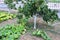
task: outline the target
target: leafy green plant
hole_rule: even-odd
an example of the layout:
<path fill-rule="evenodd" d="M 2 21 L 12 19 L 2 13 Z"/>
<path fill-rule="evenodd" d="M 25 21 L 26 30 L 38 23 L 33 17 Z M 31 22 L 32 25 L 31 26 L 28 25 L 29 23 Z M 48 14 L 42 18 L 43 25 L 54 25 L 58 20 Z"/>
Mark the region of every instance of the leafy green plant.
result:
<path fill-rule="evenodd" d="M 0 28 L 0 40 L 14 40 L 18 39 L 23 32 L 25 32 L 24 29 L 25 31 L 25 27 L 22 25 L 7 25 L 4 27 Z"/>
<path fill-rule="evenodd" d="M 38 30 L 38 29 L 32 33 L 34 36 L 42 37 L 44 40 L 52 40 L 50 38 L 45 31 L 41 30 Z"/>
<path fill-rule="evenodd" d="M 6 12 L 0 12 L 0 22 L 10 19 L 12 19 L 16 17 L 16 15 L 14 14 L 10 14 Z"/>

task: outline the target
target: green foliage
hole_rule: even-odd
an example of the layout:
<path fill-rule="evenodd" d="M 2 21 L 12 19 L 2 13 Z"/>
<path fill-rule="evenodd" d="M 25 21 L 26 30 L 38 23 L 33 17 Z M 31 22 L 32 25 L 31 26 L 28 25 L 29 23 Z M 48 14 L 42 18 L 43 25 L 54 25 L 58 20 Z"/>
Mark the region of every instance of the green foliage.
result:
<path fill-rule="evenodd" d="M 23 24 L 21 25 L 26 25 L 28 19 L 26 18 L 20 18 L 22 19 L 18 19 L 18 23 Z"/>
<path fill-rule="evenodd" d="M 26 0 L 26 3 L 25 3 L 23 8 L 19 7 L 19 9 L 18 9 L 21 14 L 22 12 L 25 16 L 29 16 L 27 17 L 34 15 L 32 14 L 36 14 L 39 10 L 40 12 L 40 5 L 45 1 L 41 0 Z M 24 2 L 23 1 L 23 3 L 24 3 Z"/>
<path fill-rule="evenodd" d="M 15 4 L 10 3 L 9 5 L 8 3 L 8 7 L 12 9 L 16 9 Z"/>
<path fill-rule="evenodd" d="M 52 10 L 48 9 L 48 7 L 45 2 L 45 0 L 21 0 L 24 5 L 24 7 L 23 8 L 19 7 L 18 12 L 19 12 L 18 17 L 19 15 L 19 20 L 21 15 L 19 14 L 24 14 L 25 16 L 29 18 L 31 16 L 36 15 L 34 14 L 39 14 L 43 17 L 44 21 L 48 22 L 49 21 L 53 21 L 57 19 L 58 19 L 58 17 L 55 11 L 50 11 Z M 13 4 L 13 0 L 5 0 L 5 3 L 9 5 L 7 6 L 12 9 L 14 8 L 15 10 L 15 4 Z M 16 0 L 15 1 L 18 3 L 18 1 Z M 25 1 L 26 1 L 26 2 L 25 3 Z"/>
<path fill-rule="evenodd" d="M 0 40 L 17 40 L 19 37 L 24 31 L 25 27 L 22 25 L 6 25 L 5 27 L 1 27 L 0 30 Z"/>
<path fill-rule="evenodd" d="M 15 4 L 13 4 L 13 0 L 4 0 L 4 3 L 8 5 L 8 7 L 12 9 L 16 9 Z"/>
<path fill-rule="evenodd" d="M 7 4 L 13 3 L 13 0 L 5 0 L 3 1 Z"/>
<path fill-rule="evenodd" d="M 28 17 L 32 16 L 36 14 L 40 14 L 40 16 L 42 16 L 44 20 L 44 21 L 48 22 L 49 21 L 53 21 L 57 19 L 58 19 L 58 17 L 55 10 L 51 11 L 53 10 L 48 9 L 48 7 L 45 2 L 44 0 L 26 0 L 26 4 L 23 0 L 24 6 L 22 9 L 20 6 L 18 10 L 19 12 L 20 13 L 17 15 L 21 16 L 19 14 L 23 14 L 27 17 Z"/>
<path fill-rule="evenodd" d="M 16 15 L 8 13 L 9 12 L 0 12 L 0 22 L 10 19 L 17 17 L 16 16 Z"/>
<path fill-rule="evenodd" d="M 38 30 L 38 29 L 32 33 L 34 34 L 32 35 L 36 36 L 41 37 L 45 40 L 52 40 L 50 38 L 45 31 L 41 30 Z"/>
<path fill-rule="evenodd" d="M 56 10 L 52 10 L 48 9 L 48 6 L 44 5 L 46 6 L 41 7 L 41 11 L 39 13 L 47 23 L 49 21 L 53 22 L 53 21 L 58 19 L 57 12 Z"/>

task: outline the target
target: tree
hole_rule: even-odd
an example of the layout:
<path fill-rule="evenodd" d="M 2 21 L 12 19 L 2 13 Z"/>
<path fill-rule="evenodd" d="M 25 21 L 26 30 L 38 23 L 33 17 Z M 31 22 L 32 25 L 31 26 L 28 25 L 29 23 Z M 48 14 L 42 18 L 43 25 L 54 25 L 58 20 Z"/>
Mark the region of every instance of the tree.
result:
<path fill-rule="evenodd" d="M 57 19 L 58 19 L 58 18 L 57 14 L 55 10 L 52 10 L 48 9 L 48 7 L 45 2 L 45 0 L 26 0 L 26 2 L 23 1 L 24 5 L 24 7 L 22 9 L 20 6 L 18 10 L 19 12 L 18 16 L 21 16 L 19 14 L 21 13 L 25 15 L 27 17 L 28 17 L 38 14 L 43 17 L 44 21 L 48 22 L 49 21 L 53 21 Z"/>
<path fill-rule="evenodd" d="M 20 6 L 20 7 L 18 8 L 18 12 L 19 14 L 17 16 L 19 20 L 22 19 L 23 16 L 22 15 L 25 15 L 25 17 L 29 18 L 29 17 L 32 17 L 34 15 L 38 14 L 43 17 L 44 21 L 49 22 L 50 20 L 52 23 L 54 20 L 58 19 L 58 17 L 57 14 L 55 10 L 50 10 L 50 9 L 48 9 L 48 6 L 46 4 L 45 0 L 21 0 L 24 5 L 23 7 Z M 12 0 L 7 0 L 7 1 L 5 0 L 7 4 L 10 5 L 10 4 L 12 5 L 11 3 L 13 3 L 13 1 Z M 13 8 L 15 8 L 13 7 Z M 21 14 L 23 14 L 21 15 Z M 7 2 L 8 1 L 8 2 Z M 18 1 L 17 1 L 18 2 Z M 12 7 L 12 6 L 11 7 Z"/>
<path fill-rule="evenodd" d="M 34 15 L 35 15 L 34 18 L 35 19 L 34 22 L 34 29 L 36 29 L 36 14 L 38 14 L 44 18 L 42 19 L 48 23 L 49 21 L 53 22 L 54 20 L 58 19 L 58 17 L 55 10 L 52 10 L 48 9 L 48 7 L 45 2 L 45 0 L 26 0 L 26 2 L 24 1 L 21 2 L 24 3 L 24 7 L 23 8 L 19 7 L 18 11 L 19 11 L 18 17 L 18 19 L 20 15 L 19 14 L 24 14 L 26 18 L 27 16 L 29 19 L 30 15 L 32 17 Z M 22 17 L 21 16 L 21 18 L 22 18 Z"/>

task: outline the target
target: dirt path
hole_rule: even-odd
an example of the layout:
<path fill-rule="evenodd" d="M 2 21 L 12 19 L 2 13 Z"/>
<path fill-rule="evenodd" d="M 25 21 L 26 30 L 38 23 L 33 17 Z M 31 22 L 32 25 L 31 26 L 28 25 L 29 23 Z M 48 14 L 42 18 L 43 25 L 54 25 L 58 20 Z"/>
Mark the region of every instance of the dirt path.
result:
<path fill-rule="evenodd" d="M 21 35 L 20 40 L 43 40 L 43 39 L 39 37 L 33 36 L 31 34 L 27 33 L 23 35 Z"/>
<path fill-rule="evenodd" d="M 17 23 L 17 19 L 15 18 L 16 19 L 11 19 L 4 21 L 1 23 L 0 22 L 0 27 L 3 26 L 7 25 L 8 24 L 16 24 Z"/>
<path fill-rule="evenodd" d="M 60 40 L 60 35 L 51 33 L 52 32 L 48 32 L 48 36 L 52 39 L 50 40 Z"/>
<path fill-rule="evenodd" d="M 54 26 L 54 30 L 59 33 L 60 33 L 60 22 L 59 22 L 54 25 L 52 26 Z"/>
<path fill-rule="evenodd" d="M 60 21 L 57 21 L 51 25 L 54 27 L 48 31 L 47 30 L 48 36 L 50 36 L 51 40 L 60 40 Z"/>

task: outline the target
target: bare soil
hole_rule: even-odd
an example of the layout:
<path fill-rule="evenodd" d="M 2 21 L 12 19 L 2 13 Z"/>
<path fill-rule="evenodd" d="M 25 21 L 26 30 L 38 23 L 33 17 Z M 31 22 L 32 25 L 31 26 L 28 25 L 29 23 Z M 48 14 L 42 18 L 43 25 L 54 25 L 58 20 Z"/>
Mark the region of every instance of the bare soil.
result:
<path fill-rule="evenodd" d="M 60 40 L 60 23 L 58 23 L 54 25 L 52 24 L 53 25 L 53 29 L 48 29 L 50 30 L 52 31 L 46 31 L 48 35 L 51 39 L 52 40 Z M 25 33 L 27 34 L 21 35 L 20 40 L 45 40 L 40 37 L 33 36 L 28 33 Z"/>
<path fill-rule="evenodd" d="M 39 37 L 33 36 L 31 34 L 27 33 L 23 35 L 21 35 L 20 40 L 43 40 L 43 39 Z"/>
<path fill-rule="evenodd" d="M 17 19 L 15 18 L 16 19 L 11 19 L 4 21 L 0 23 L 0 27 L 3 26 L 7 25 L 8 24 L 17 24 Z"/>

